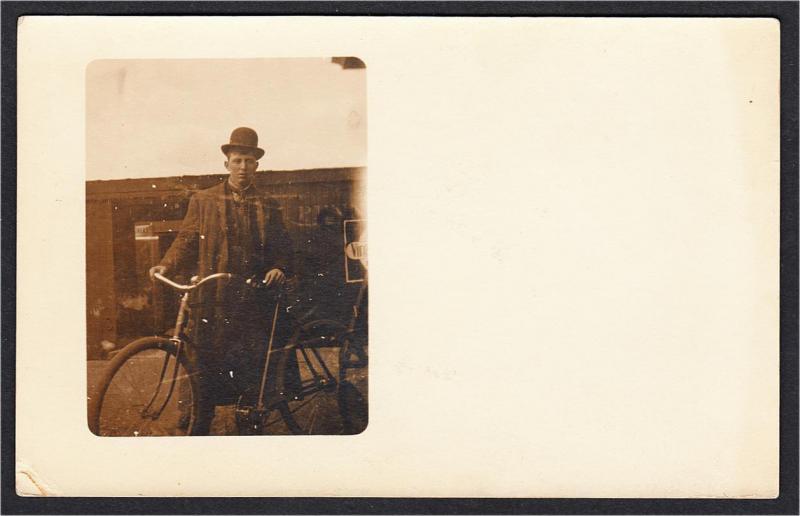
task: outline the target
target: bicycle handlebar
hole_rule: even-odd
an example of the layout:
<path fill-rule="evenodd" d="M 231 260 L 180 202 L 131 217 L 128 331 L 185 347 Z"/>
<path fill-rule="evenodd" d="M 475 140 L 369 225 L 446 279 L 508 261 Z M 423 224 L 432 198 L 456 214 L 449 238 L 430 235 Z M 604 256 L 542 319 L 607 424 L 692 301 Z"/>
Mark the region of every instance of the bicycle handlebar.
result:
<path fill-rule="evenodd" d="M 230 273 L 216 273 L 208 276 L 198 281 L 193 276 L 191 285 L 183 285 L 173 281 L 159 273 L 155 273 L 153 276 L 164 283 L 180 291 L 190 291 L 211 280 L 220 278 L 229 279 L 234 275 Z"/>

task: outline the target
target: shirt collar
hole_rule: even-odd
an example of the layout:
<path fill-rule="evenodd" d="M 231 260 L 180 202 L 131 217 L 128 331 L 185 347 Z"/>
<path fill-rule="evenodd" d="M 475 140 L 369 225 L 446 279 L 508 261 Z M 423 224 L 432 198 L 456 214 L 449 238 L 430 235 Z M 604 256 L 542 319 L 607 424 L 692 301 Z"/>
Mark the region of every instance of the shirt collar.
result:
<path fill-rule="evenodd" d="M 253 182 L 252 182 L 242 189 L 238 189 L 231 183 L 229 179 L 226 182 L 226 188 L 229 193 L 233 193 L 237 194 L 242 197 L 245 197 L 250 190 L 251 190 L 253 186 Z"/>

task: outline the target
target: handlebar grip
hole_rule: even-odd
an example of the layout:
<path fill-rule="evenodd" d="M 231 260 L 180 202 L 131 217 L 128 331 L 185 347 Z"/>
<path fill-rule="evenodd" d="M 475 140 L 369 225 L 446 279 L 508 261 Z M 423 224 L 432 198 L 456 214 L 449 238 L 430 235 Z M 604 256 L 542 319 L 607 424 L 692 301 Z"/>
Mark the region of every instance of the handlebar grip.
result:
<path fill-rule="evenodd" d="M 278 289 L 282 288 L 282 285 L 276 284 L 267 285 L 263 280 L 258 280 L 257 277 L 251 277 L 245 280 L 245 284 L 254 289 Z"/>

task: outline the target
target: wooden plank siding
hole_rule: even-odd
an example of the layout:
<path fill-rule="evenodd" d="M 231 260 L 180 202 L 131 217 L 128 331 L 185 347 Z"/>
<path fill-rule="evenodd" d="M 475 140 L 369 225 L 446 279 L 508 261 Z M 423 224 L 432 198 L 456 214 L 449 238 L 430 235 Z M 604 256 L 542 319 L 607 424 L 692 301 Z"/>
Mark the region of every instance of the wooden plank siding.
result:
<path fill-rule="evenodd" d="M 228 178 L 225 174 L 99 181 L 86 181 L 87 321 L 87 351 L 90 359 L 104 356 L 103 345 L 118 347 L 133 338 L 161 333 L 173 323 L 177 308 L 176 295 L 164 288 L 154 287 L 147 277 L 147 270 L 159 260 L 174 238 L 187 209 L 189 198 L 199 190 L 211 187 Z M 347 218 L 363 218 L 364 168 L 334 168 L 309 170 L 257 172 L 255 180 L 256 186 L 274 197 L 282 206 L 285 222 L 294 242 L 297 259 L 303 261 L 308 250 L 304 245 L 317 228 L 316 219 L 321 209 L 332 206 L 339 208 Z M 343 286 L 343 290 L 352 290 L 352 286 Z"/>

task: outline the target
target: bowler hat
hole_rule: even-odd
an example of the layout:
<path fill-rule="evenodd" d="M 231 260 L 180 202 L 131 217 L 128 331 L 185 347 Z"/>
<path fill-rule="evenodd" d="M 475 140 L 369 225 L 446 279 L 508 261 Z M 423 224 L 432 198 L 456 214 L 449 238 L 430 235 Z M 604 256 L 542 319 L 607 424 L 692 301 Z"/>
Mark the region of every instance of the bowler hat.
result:
<path fill-rule="evenodd" d="M 230 137 L 230 142 L 221 146 L 222 152 L 227 155 L 229 151 L 236 150 L 252 152 L 258 160 L 265 154 L 264 150 L 258 147 L 258 135 L 253 129 L 246 127 L 240 127 L 233 130 Z"/>

